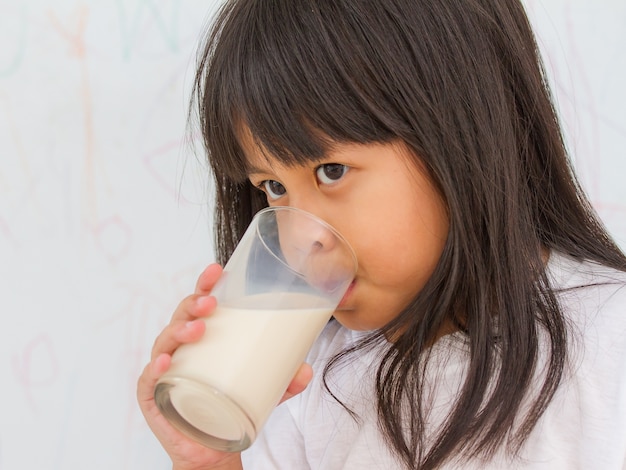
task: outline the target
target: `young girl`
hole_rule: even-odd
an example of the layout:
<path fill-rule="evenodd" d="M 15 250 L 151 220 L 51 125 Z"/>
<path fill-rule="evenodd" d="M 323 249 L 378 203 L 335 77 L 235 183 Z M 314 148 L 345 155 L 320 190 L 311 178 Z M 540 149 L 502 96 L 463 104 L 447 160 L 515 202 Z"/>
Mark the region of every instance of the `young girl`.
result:
<path fill-rule="evenodd" d="M 155 342 L 152 358 L 139 380 L 138 397 L 144 416 L 179 470 L 218 468 L 275 469 L 527 469 L 626 469 L 626 259 L 604 229 L 572 174 L 531 29 L 520 0 L 234 0 L 226 2 L 208 37 L 200 63 L 195 89 L 204 141 L 215 178 L 217 247 L 220 262 L 226 261 L 255 212 L 268 205 L 295 206 L 314 213 L 338 229 L 354 247 L 360 266 L 347 298 L 323 332 L 294 381 L 253 446 L 239 455 L 211 451 L 182 436 L 160 415 L 153 402 L 154 386 L 179 344 L 195 341 L 204 333 L 201 317 L 211 314 L 216 302 L 209 294 L 221 271 L 213 264 L 200 276 L 195 293 L 182 301 L 169 324 Z"/>

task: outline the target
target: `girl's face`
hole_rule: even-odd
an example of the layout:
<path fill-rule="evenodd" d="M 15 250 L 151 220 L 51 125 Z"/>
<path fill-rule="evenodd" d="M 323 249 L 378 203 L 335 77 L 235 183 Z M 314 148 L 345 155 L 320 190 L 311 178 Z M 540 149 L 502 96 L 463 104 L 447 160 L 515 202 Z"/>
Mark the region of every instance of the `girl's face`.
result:
<path fill-rule="evenodd" d="M 405 145 L 399 143 L 377 144 L 335 144 L 328 155 L 319 161 L 296 166 L 286 166 L 266 155 L 248 139 L 244 146 L 250 170 L 249 177 L 251 183 L 265 193 L 270 206 L 293 206 L 314 214 L 333 226 L 346 238 L 355 251 L 359 266 L 355 279 L 334 316 L 345 327 L 356 330 L 372 330 L 382 327 L 398 315 L 422 288 L 432 273 L 441 255 L 448 232 L 448 219 L 444 202 L 425 171 L 416 167 Z"/>

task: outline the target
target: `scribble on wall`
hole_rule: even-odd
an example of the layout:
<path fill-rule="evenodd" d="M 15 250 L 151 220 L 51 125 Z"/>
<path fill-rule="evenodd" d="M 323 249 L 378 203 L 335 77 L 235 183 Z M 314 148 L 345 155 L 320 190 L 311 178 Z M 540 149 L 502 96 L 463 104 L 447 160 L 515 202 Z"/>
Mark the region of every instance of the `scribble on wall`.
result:
<path fill-rule="evenodd" d="M 200 0 L 57 0 L 18 0 L 0 3 L 0 278 L 0 308 L 5 322 L 0 330 L 0 374 L 5 377 L 0 412 L 0 468 L 83 469 L 88 461 L 91 469 L 169 469 L 167 460 L 136 408 L 134 392 L 136 378 L 148 358 L 153 339 L 168 320 L 177 303 L 193 289 L 196 275 L 214 259 L 210 226 L 209 174 L 188 147 L 198 129 L 187 129 L 187 107 L 196 49 L 202 27 L 217 3 Z M 626 56 L 622 51 L 626 36 L 626 2 L 580 2 L 529 0 L 525 1 L 537 31 L 573 161 L 593 203 L 622 246 L 626 247 L 626 158 L 622 157 L 626 146 L 626 87 Z"/>

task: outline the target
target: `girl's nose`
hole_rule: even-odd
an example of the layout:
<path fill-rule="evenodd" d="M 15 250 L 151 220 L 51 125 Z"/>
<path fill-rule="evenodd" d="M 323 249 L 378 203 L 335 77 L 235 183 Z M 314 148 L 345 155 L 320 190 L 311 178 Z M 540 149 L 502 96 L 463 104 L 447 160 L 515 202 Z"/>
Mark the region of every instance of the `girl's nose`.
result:
<path fill-rule="evenodd" d="M 320 219 L 312 217 L 311 213 L 307 213 L 300 210 L 294 210 L 280 215 L 278 222 L 280 239 L 283 250 L 291 251 L 295 250 L 305 256 L 330 251 L 335 248 L 337 241 L 337 237 L 333 229 Z"/>

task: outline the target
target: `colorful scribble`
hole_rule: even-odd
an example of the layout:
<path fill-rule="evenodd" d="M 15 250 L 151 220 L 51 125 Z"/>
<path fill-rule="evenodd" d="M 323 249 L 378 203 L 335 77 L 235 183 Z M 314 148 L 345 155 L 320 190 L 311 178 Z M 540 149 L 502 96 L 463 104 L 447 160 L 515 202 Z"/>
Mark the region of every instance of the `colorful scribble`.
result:
<path fill-rule="evenodd" d="M 14 41 L 6 40 L 1 41 L 5 50 L 12 49 L 9 55 L 2 59 L 8 61 L 5 63 L 0 63 L 0 79 L 13 75 L 17 71 L 24 60 L 25 55 L 28 26 L 28 15 L 26 5 L 22 5 L 17 14 L 11 15 L 4 11 L 0 15 L 0 29 L 6 32 L 9 28 L 5 25 L 11 24 L 14 35 Z"/>
<path fill-rule="evenodd" d="M 123 57 L 127 60 L 131 58 L 131 53 L 139 38 L 142 36 L 140 32 L 142 27 L 151 20 L 153 20 L 161 34 L 169 50 L 174 53 L 179 51 L 179 33 L 178 29 L 179 23 L 180 1 L 172 1 L 165 3 L 170 6 L 170 11 L 169 15 L 164 13 L 162 10 L 164 3 L 151 0 L 141 0 L 132 12 L 127 11 L 127 3 L 122 0 L 117 0 L 117 4 L 120 18 L 121 25 L 120 32 L 122 36 L 123 52 Z M 151 14 L 146 21 L 145 17 L 147 9 Z"/>
<path fill-rule="evenodd" d="M 81 81 L 80 94 L 83 107 L 83 117 L 85 137 L 84 180 L 85 206 L 83 210 L 84 219 L 91 222 L 97 217 L 97 205 L 95 187 L 96 182 L 95 169 L 95 134 L 93 116 L 93 106 L 90 79 L 87 64 L 87 49 L 85 39 L 85 34 L 89 12 L 87 6 L 81 5 L 76 12 L 75 24 L 71 30 L 62 25 L 55 13 L 49 12 L 49 18 L 54 28 L 67 42 L 70 48 L 70 54 L 78 59 L 80 68 Z"/>
<path fill-rule="evenodd" d="M 17 382 L 22 386 L 25 396 L 31 407 L 34 411 L 38 411 L 34 394 L 35 390 L 53 385 L 58 376 L 58 364 L 52 340 L 47 334 L 42 334 L 29 341 L 22 351 L 13 355 L 12 359 L 13 369 Z"/>
<path fill-rule="evenodd" d="M 90 227 L 94 237 L 97 246 L 111 264 L 115 264 L 129 254 L 132 244 L 132 229 L 128 222 L 118 215 L 116 215 L 105 219 Z"/>

